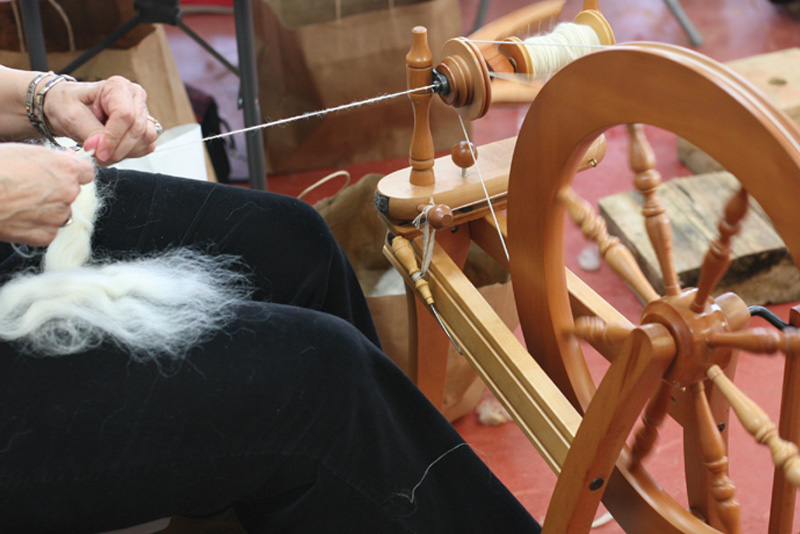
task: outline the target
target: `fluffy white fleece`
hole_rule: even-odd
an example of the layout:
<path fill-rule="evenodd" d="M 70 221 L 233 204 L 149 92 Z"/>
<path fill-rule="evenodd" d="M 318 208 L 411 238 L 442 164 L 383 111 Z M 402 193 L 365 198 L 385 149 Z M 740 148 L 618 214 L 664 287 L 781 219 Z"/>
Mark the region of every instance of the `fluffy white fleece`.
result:
<path fill-rule="evenodd" d="M 129 261 L 101 264 L 91 261 L 91 239 L 97 214 L 102 204 L 92 183 L 83 188 L 73 207 L 73 223 L 61 229 L 46 253 L 42 273 L 21 273 L 0 288 L 0 338 L 17 343 L 29 353 L 42 356 L 59 356 L 81 352 L 107 341 L 115 344 L 136 360 L 149 360 L 163 357 L 174 359 L 183 358 L 187 351 L 212 335 L 235 316 L 237 306 L 248 294 L 245 276 L 234 269 L 236 260 L 230 257 L 214 257 L 189 249 L 175 249 L 157 256 L 136 258 Z"/>

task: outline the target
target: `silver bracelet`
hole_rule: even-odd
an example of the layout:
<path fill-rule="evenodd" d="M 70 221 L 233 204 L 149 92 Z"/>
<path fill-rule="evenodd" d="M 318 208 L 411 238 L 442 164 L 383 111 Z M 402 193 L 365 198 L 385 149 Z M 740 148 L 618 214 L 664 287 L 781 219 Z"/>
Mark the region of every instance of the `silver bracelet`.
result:
<path fill-rule="evenodd" d="M 44 106 L 45 98 L 50 89 L 59 83 L 65 81 L 76 82 L 75 78 L 65 75 L 55 75 L 54 79 L 49 80 L 45 86 L 35 96 L 34 115 L 42 134 L 51 144 L 59 145 L 50 131 L 47 123 L 44 111 Z"/>
<path fill-rule="evenodd" d="M 42 135 L 44 134 L 34 113 L 34 96 L 36 87 L 40 81 L 49 76 L 55 76 L 54 72 L 50 71 L 45 73 L 40 73 L 33 78 L 28 85 L 26 93 L 26 102 L 25 106 L 27 115 L 31 123 L 37 131 Z"/>

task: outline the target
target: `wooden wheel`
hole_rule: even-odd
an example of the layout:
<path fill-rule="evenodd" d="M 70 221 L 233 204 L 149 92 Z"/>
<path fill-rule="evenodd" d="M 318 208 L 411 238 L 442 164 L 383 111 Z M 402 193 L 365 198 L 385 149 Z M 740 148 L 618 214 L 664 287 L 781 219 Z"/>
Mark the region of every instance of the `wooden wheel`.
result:
<path fill-rule="evenodd" d="M 749 192 L 769 215 L 794 258 L 800 257 L 800 229 L 795 212 L 800 193 L 800 131 L 735 74 L 696 54 L 666 45 L 637 44 L 606 50 L 581 58 L 561 70 L 545 85 L 534 102 L 520 132 L 511 167 L 508 207 L 510 266 L 521 323 L 528 348 L 555 383 L 579 410 L 588 410 L 565 461 L 545 525 L 552 532 L 583 532 L 587 514 L 580 511 L 605 491 L 603 501 L 628 533 L 738 532 L 727 484 L 727 460 L 715 427 L 704 420 L 708 412 L 704 383 L 710 371 L 721 381 L 716 369 L 727 367 L 731 347 L 755 347 L 764 341 L 755 333 L 745 333 L 738 344 L 729 339 L 749 318 L 742 302 L 735 296 L 713 299 L 708 296 L 725 267 L 728 242 L 745 211 Z M 698 289 L 680 289 L 671 266 L 668 225 L 653 205 L 651 239 L 663 249 L 661 260 L 668 296 L 651 295 L 639 327 L 619 322 L 621 316 L 594 294 L 583 304 L 564 268 L 563 229 L 569 187 L 582 156 L 593 140 L 613 125 L 647 123 L 679 134 L 711 155 L 739 179 L 745 191 L 731 201 L 720 226 L 722 236 L 712 244 Z M 673 385 L 689 390 L 698 413 L 680 420 L 686 433 L 699 435 L 703 441 L 693 453 L 702 453 L 696 464 L 714 464 L 708 476 L 714 487 L 698 497 L 720 505 L 698 506 L 713 526 L 695 517 L 659 488 L 640 464 L 623 451 L 611 476 L 611 465 L 651 392 L 634 394 L 615 421 L 604 420 L 600 403 L 590 404 L 593 397 L 615 393 L 595 388 L 577 341 L 574 313 L 599 312 L 607 327 L 580 320 L 577 327 L 610 359 L 625 356 L 635 363 L 637 350 L 667 355 L 669 368 L 661 362 L 662 384 L 647 410 L 653 424 L 641 434 L 651 436 L 659 415 L 664 416 Z M 591 459 L 604 454 L 611 459 L 608 466 Z M 789 450 L 782 461 L 792 464 L 798 456 Z M 650 188 L 650 175 L 642 176 L 641 190 Z M 591 433 L 606 433 L 606 438 L 594 438 Z M 627 385 L 634 393 L 637 385 Z"/>

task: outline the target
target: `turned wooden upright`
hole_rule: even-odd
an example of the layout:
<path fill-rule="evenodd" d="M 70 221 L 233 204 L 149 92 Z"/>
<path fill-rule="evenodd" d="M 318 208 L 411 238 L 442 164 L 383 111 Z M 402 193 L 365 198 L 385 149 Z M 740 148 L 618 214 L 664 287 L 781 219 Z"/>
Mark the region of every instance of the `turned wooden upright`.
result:
<path fill-rule="evenodd" d="M 412 185 L 423 186 L 433 185 L 435 181 L 433 172 L 434 156 L 434 145 L 430 125 L 430 109 L 433 93 L 430 89 L 409 94 L 413 106 L 414 126 L 409 155 L 409 162 L 411 166 L 410 181 Z M 426 28 L 419 26 L 412 29 L 412 45 L 406 57 L 407 79 L 407 85 L 408 89 L 428 87 L 432 83 L 433 57 L 427 41 L 427 32 Z"/>

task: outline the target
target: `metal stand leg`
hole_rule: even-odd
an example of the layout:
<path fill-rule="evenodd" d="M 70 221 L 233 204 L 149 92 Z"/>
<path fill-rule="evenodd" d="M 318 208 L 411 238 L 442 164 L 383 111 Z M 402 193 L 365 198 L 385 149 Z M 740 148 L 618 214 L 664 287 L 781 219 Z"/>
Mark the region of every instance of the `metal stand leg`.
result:
<path fill-rule="evenodd" d="M 240 95 L 240 106 L 244 111 L 244 122 L 246 128 L 262 123 L 258 95 L 258 83 L 254 47 L 254 32 L 251 17 L 251 0 L 234 0 L 234 13 L 239 63 L 241 88 Z M 250 181 L 251 188 L 259 190 L 267 190 L 263 130 L 260 129 L 245 133 Z"/>
<path fill-rule="evenodd" d="M 182 22 L 182 14 L 178 0 L 134 0 L 134 7 L 136 11 L 136 15 L 62 69 L 61 73 L 67 74 L 72 72 L 120 39 L 140 24 L 147 23 L 154 23 L 169 24 L 178 27 L 203 48 L 235 74 L 239 77 L 239 70 L 214 49 L 197 34 Z"/>
<path fill-rule="evenodd" d="M 692 23 L 681 6 L 679 0 L 664 0 L 670 10 L 676 18 L 688 36 L 690 43 L 694 46 L 700 46 L 703 42 L 702 36 Z"/>
<path fill-rule="evenodd" d="M 29 52 L 30 62 L 30 69 L 40 71 L 48 71 L 48 65 L 38 0 L 23 0 L 20 2 L 26 43 Z"/>
<path fill-rule="evenodd" d="M 142 20 L 140 16 L 136 15 L 105 38 L 100 42 L 93 46 L 59 71 L 62 74 L 70 74 L 120 39 L 136 27 Z"/>
<path fill-rule="evenodd" d="M 238 70 L 215 51 L 196 34 L 181 22 L 182 14 L 178 6 L 178 0 L 135 0 L 134 4 L 137 9 L 137 15 L 63 69 L 65 73 L 71 72 L 127 33 L 140 23 L 147 22 L 165 23 L 178 26 L 203 47 L 234 72 L 240 75 L 240 106 L 244 114 L 244 123 L 247 128 L 262 123 L 258 98 L 258 80 L 254 49 L 254 31 L 251 19 L 251 0 L 234 0 L 234 12 L 239 62 Z M 21 5 L 26 41 L 30 56 L 32 70 L 47 70 L 47 58 L 41 22 L 38 0 L 21 0 Z M 250 182 L 251 188 L 259 190 L 267 190 L 264 148 L 264 138 L 262 130 L 256 130 L 245 134 Z"/>

